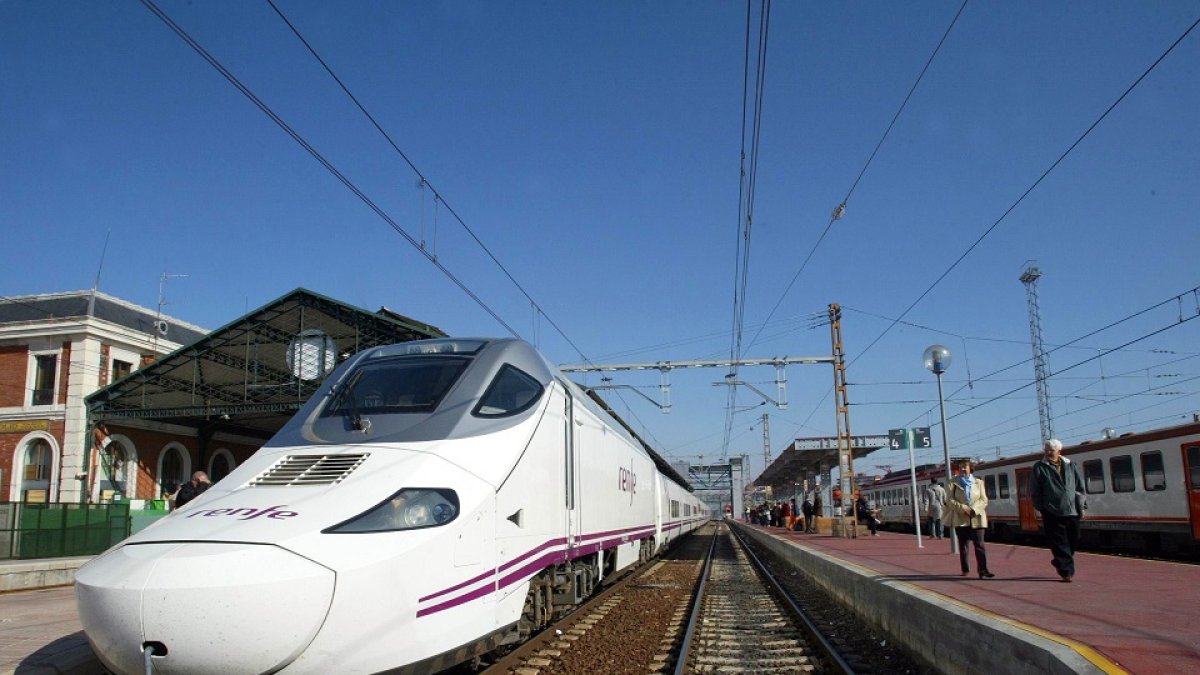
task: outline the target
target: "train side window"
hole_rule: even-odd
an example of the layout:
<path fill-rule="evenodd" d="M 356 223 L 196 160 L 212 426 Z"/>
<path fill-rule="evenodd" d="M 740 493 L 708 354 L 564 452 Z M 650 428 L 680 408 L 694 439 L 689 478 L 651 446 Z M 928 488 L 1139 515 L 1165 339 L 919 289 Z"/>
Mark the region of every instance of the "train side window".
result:
<path fill-rule="evenodd" d="M 910 494 L 908 489 L 903 489 L 903 504 L 901 505 L 908 506 L 910 503 Z"/>
<path fill-rule="evenodd" d="M 676 500 L 671 500 L 670 503 L 671 517 L 678 518 L 680 514 L 680 502 Z"/>
<path fill-rule="evenodd" d="M 1105 492 L 1105 481 L 1103 463 L 1101 459 L 1084 461 L 1083 464 L 1085 488 L 1088 494 L 1101 494 Z"/>
<path fill-rule="evenodd" d="M 1002 473 L 998 475 L 998 494 L 1000 499 L 1008 499 L 1010 496 L 1009 479 L 1007 473 Z"/>
<path fill-rule="evenodd" d="M 1126 455 L 1111 458 L 1109 464 L 1111 474 L 1112 486 L 1114 492 L 1132 492 L 1136 490 L 1133 469 L 1133 465 L 1131 456 Z"/>
<path fill-rule="evenodd" d="M 989 475 L 984 477 L 985 494 L 989 500 L 993 500 L 997 498 L 997 494 L 995 476 Z"/>
<path fill-rule="evenodd" d="M 1189 467 L 1189 489 L 1195 490 L 1200 489 L 1200 446 L 1187 447 L 1187 463 Z"/>
<path fill-rule="evenodd" d="M 1164 466 L 1161 452 L 1157 451 L 1141 453 L 1141 466 L 1143 478 L 1144 489 L 1148 491 L 1156 491 L 1165 490 L 1166 486 Z"/>
<path fill-rule="evenodd" d="M 472 414 L 479 417 L 492 418 L 510 416 L 525 411 L 539 399 L 543 391 L 542 385 L 534 378 L 513 366 L 505 364 L 500 369 L 495 378 L 484 393 Z"/>

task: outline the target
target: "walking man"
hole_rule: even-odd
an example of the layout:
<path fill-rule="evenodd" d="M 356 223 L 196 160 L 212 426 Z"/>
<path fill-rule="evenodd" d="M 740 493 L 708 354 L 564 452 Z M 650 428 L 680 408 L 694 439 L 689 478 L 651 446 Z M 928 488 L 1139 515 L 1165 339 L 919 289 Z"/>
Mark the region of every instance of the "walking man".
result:
<path fill-rule="evenodd" d="M 936 479 L 931 479 L 930 484 L 926 491 L 926 512 L 930 522 L 930 535 L 938 539 L 942 539 L 944 532 L 942 520 L 946 499 L 946 492 Z"/>
<path fill-rule="evenodd" d="M 1053 556 L 1052 564 L 1060 576 L 1062 582 L 1069 583 L 1075 574 L 1074 554 L 1078 547 L 1083 513 L 1086 508 L 1084 484 L 1077 465 L 1061 455 L 1062 443 L 1057 439 L 1050 439 L 1044 444 L 1044 457 L 1033 466 L 1030 484 L 1030 493 L 1034 507 L 1041 513 L 1044 532 Z"/>

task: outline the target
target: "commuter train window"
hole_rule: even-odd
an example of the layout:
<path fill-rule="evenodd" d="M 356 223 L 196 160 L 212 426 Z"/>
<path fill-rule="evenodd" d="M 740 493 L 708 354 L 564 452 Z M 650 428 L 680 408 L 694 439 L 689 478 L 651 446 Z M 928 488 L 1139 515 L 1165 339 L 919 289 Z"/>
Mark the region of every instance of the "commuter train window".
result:
<path fill-rule="evenodd" d="M 1106 490 L 1103 464 L 1102 459 L 1083 461 L 1083 468 L 1085 487 L 1087 494 L 1103 494 Z"/>
<path fill-rule="evenodd" d="M 543 388 L 539 382 L 529 375 L 506 363 L 500 370 L 481 398 L 473 413 L 477 417 L 493 418 L 514 415 L 527 410 L 540 398 Z"/>
<path fill-rule="evenodd" d="M 1118 493 L 1123 492 L 1131 492 L 1135 491 L 1135 483 L 1133 469 L 1133 464 L 1131 456 L 1126 455 L 1111 458 L 1109 462 L 1113 491 Z"/>
<path fill-rule="evenodd" d="M 1141 453 L 1141 466 L 1143 478 L 1144 489 L 1148 491 L 1156 491 L 1165 490 L 1166 486 L 1164 466 L 1161 452 L 1157 451 Z"/>
<path fill-rule="evenodd" d="M 433 411 L 446 393 L 466 368 L 469 359 L 442 356 L 429 358 L 414 357 L 381 359 L 362 363 L 337 386 L 332 402 L 322 411 L 321 416 L 409 413 L 423 413 Z"/>
<path fill-rule="evenodd" d="M 1007 499 L 1010 497 L 1009 478 L 1007 473 L 1000 473 L 998 476 L 998 495 L 1000 499 Z"/>
<path fill-rule="evenodd" d="M 996 483 L 995 476 L 989 475 L 984 477 L 985 494 L 989 500 L 993 500 L 997 498 Z"/>
<path fill-rule="evenodd" d="M 680 502 L 676 500 L 671 500 L 670 503 L 671 517 L 679 518 L 680 512 Z"/>
<path fill-rule="evenodd" d="M 1189 468 L 1189 474 L 1188 479 L 1189 485 L 1189 489 L 1195 490 L 1200 489 L 1200 446 L 1187 447 L 1187 464 Z"/>

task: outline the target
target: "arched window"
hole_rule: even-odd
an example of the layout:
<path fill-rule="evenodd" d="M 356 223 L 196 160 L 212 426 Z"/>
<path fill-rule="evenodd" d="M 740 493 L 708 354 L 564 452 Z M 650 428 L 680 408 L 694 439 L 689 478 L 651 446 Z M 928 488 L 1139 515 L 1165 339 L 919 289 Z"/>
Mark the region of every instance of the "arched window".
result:
<path fill-rule="evenodd" d="M 177 447 L 169 446 L 162 451 L 158 480 L 161 495 L 173 494 L 186 479 L 185 459 L 181 450 Z"/>
<path fill-rule="evenodd" d="M 210 461 L 210 465 L 208 473 L 210 481 L 215 484 L 229 474 L 234 469 L 234 462 L 231 453 L 226 449 L 222 448 L 215 452 Z"/>
<path fill-rule="evenodd" d="M 49 492 L 53 454 L 52 450 L 48 442 L 42 439 L 35 439 L 26 447 L 21 484 L 21 501 L 43 503 L 48 502 L 50 498 Z"/>
<path fill-rule="evenodd" d="M 126 437 L 114 435 L 110 437 L 110 442 L 100 450 L 99 457 L 100 463 L 95 498 L 102 503 L 109 502 L 118 497 L 132 499 L 137 497 L 137 455 L 132 442 Z"/>

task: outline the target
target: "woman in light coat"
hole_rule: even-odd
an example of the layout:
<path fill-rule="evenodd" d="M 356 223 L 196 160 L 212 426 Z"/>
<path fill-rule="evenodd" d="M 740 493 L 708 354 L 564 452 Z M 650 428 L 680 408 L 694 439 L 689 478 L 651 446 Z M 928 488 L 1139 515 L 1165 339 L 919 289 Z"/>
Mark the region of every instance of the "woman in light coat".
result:
<path fill-rule="evenodd" d="M 967 576 L 969 572 L 967 542 L 973 542 L 978 573 L 981 579 L 995 577 L 988 569 L 984 540 L 984 535 L 987 525 L 986 511 L 988 503 L 983 481 L 974 479 L 970 460 L 962 460 L 957 464 L 958 474 L 948 482 L 945 512 L 942 519 L 946 526 L 953 527 L 958 539 L 962 576 Z"/>

